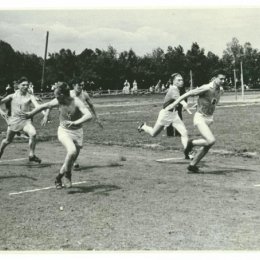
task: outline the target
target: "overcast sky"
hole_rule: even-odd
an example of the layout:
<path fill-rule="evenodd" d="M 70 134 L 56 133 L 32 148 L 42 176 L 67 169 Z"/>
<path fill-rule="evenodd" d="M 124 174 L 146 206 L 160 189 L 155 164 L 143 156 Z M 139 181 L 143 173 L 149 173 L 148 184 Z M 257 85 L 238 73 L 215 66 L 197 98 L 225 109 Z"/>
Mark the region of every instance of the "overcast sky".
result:
<path fill-rule="evenodd" d="M 0 39 L 10 43 L 15 50 L 32 53 L 43 56 L 46 31 L 50 31 L 48 52 L 56 52 L 63 48 L 69 48 L 78 54 L 86 48 L 96 49 L 97 48 L 106 49 L 108 45 L 113 45 L 118 51 L 129 50 L 131 47 L 139 56 L 150 52 L 155 48 L 160 47 L 165 50 L 170 46 L 182 45 L 185 51 L 190 48 L 192 42 L 196 42 L 207 51 L 212 51 L 217 54 L 221 55 L 227 44 L 233 37 L 237 37 L 241 43 L 248 41 L 252 43 L 253 47 L 260 49 L 260 9 L 243 9 L 222 9 L 200 10 L 196 9 L 184 10 L 179 9 L 163 10 L 101 10 L 67 11 L 0 11 Z"/>

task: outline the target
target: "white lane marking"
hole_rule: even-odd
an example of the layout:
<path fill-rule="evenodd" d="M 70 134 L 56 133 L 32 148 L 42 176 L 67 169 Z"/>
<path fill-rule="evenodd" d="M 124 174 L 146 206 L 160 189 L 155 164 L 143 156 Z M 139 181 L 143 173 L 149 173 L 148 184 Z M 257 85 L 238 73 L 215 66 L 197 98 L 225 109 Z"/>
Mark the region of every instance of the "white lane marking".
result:
<path fill-rule="evenodd" d="M 25 193 L 29 193 L 45 190 L 54 189 L 57 187 L 53 186 L 49 186 L 49 187 L 40 188 L 31 190 L 19 191 L 21 192 L 15 192 L 9 193 L 9 196 L 22 194 Z M 87 183 L 87 181 L 81 181 L 83 182 L 78 182 L 72 183 L 72 185 L 76 185 L 80 184 Z"/>
<path fill-rule="evenodd" d="M 28 159 L 29 158 L 17 158 L 19 159 L 14 159 L 4 160 L 0 160 L 0 163 L 5 162 L 11 162 L 16 161 L 20 161 Z"/>
<path fill-rule="evenodd" d="M 176 160 L 184 160 L 184 158 L 182 157 L 178 157 L 180 158 L 168 158 L 156 159 L 157 162 L 173 161 Z"/>

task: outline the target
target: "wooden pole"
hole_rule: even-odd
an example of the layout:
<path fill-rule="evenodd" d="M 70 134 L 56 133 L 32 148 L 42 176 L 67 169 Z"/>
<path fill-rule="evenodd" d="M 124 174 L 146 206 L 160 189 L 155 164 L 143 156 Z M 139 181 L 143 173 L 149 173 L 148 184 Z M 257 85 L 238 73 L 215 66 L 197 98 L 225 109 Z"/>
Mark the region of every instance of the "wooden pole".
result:
<path fill-rule="evenodd" d="M 234 71 L 234 80 L 235 94 L 235 98 L 237 101 L 237 84 L 236 73 L 236 69 L 232 70 Z"/>
<path fill-rule="evenodd" d="M 45 66 L 47 53 L 48 45 L 49 32 L 47 30 L 46 39 L 45 48 L 44 59 L 42 71 L 41 87 L 42 90 L 44 86 L 45 74 Z"/>
<path fill-rule="evenodd" d="M 240 64 L 241 68 L 241 86 L 242 96 L 242 100 L 244 100 L 244 86 L 243 71 L 243 64 L 241 60 Z"/>

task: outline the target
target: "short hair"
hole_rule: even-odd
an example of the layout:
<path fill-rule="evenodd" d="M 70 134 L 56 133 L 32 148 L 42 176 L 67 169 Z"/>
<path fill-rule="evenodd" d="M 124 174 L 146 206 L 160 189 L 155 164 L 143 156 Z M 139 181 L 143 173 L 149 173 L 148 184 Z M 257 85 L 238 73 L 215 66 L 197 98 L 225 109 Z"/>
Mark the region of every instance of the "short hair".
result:
<path fill-rule="evenodd" d="M 171 79 L 174 80 L 177 76 L 181 76 L 181 74 L 179 73 L 174 73 L 171 75 Z"/>
<path fill-rule="evenodd" d="M 17 82 L 19 84 L 20 84 L 25 81 L 28 81 L 27 77 L 23 77 L 25 76 L 21 77 Z"/>
<path fill-rule="evenodd" d="M 218 77 L 220 75 L 226 75 L 226 73 L 223 69 L 219 69 L 214 71 L 213 72 L 211 76 L 213 78 L 214 77 Z"/>
<path fill-rule="evenodd" d="M 70 97 L 70 89 L 69 85 L 65 82 L 58 82 L 56 85 L 55 92 L 58 96 L 62 97 L 66 96 L 64 97 Z"/>

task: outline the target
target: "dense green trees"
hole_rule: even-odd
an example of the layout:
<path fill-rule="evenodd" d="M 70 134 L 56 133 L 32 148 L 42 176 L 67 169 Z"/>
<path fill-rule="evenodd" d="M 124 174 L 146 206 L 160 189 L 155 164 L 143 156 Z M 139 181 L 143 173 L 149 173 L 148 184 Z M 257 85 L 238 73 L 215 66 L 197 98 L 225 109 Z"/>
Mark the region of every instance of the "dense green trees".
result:
<path fill-rule="evenodd" d="M 169 46 L 165 52 L 160 48 L 155 49 L 151 52 L 141 57 L 137 55 L 132 49 L 119 53 L 112 46 L 108 46 L 107 50 L 94 49 L 94 50 L 86 48 L 83 52 L 77 55 L 75 52 L 68 49 L 62 49 L 56 53 L 49 53 L 46 63 L 46 72 L 45 87 L 52 84 L 57 81 L 62 80 L 69 82 L 74 78 L 81 78 L 86 82 L 90 89 L 95 90 L 100 88 L 107 89 L 121 89 L 126 78 L 130 82 L 137 81 L 139 88 L 147 88 L 152 85 L 154 85 L 160 80 L 165 84 L 168 80 L 170 75 L 175 72 L 179 72 L 184 76 L 186 86 L 189 87 L 190 83 L 190 72 L 192 69 L 194 87 L 200 85 L 209 81 L 214 70 L 221 68 L 226 71 L 230 85 L 233 85 L 233 71 L 235 68 L 239 79 L 240 62 L 243 61 L 245 83 L 254 87 L 260 87 L 260 52 L 247 42 L 242 46 L 237 39 L 233 38 L 227 45 L 221 58 L 216 55 L 212 52 L 205 53 L 204 49 L 200 47 L 198 43 L 193 43 L 190 49 L 185 53 L 181 45 L 175 47 Z M 42 66 L 43 59 L 33 54 L 15 52 L 11 46 L 6 42 L 0 41 L 0 91 L 3 92 L 7 84 L 24 75 L 28 77 L 36 87 L 36 91 L 40 90 Z"/>

